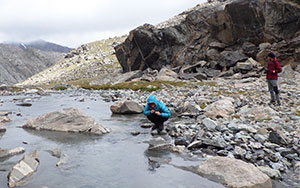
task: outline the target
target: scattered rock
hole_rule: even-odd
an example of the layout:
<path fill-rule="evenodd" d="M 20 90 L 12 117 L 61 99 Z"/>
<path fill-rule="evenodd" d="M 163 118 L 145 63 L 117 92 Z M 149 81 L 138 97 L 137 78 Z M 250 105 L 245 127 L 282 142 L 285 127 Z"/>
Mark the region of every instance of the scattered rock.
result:
<path fill-rule="evenodd" d="M 135 114 L 142 113 L 143 111 L 143 107 L 136 102 L 134 101 L 123 101 L 125 102 L 121 102 L 111 106 L 110 109 L 113 112 L 111 113 L 122 114 Z"/>
<path fill-rule="evenodd" d="M 134 136 L 136 136 L 140 134 L 140 131 L 133 131 L 130 133 Z"/>
<path fill-rule="evenodd" d="M 0 158 L 5 158 L 20 154 L 24 153 L 25 151 L 26 150 L 22 147 L 19 147 L 14 149 L 8 150 L 4 149 L 0 149 Z"/>
<path fill-rule="evenodd" d="M 38 153 L 36 149 L 34 152 L 29 155 L 24 155 L 24 156 L 21 161 L 18 162 L 12 169 L 9 173 L 8 176 L 8 186 L 11 188 L 16 186 L 20 186 L 24 184 L 27 177 L 31 176 L 37 169 L 40 163 L 38 157 Z"/>

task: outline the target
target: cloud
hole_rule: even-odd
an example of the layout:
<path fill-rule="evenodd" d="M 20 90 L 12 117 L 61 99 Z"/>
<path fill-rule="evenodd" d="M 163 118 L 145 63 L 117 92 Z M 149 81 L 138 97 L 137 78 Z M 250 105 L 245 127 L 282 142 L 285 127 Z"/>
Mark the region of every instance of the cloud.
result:
<path fill-rule="evenodd" d="M 84 43 L 95 41 L 111 36 L 127 34 L 128 32 L 136 27 L 145 23 L 149 23 L 154 25 L 166 20 L 180 13 L 188 8 L 192 8 L 205 0 L 193 0 L 128 0 L 125 1 L 119 0 L 30 0 L 1 0 L 0 3 L 0 42 L 7 41 L 29 41 L 37 39 L 51 40 L 53 42 L 72 47 L 76 47 Z"/>

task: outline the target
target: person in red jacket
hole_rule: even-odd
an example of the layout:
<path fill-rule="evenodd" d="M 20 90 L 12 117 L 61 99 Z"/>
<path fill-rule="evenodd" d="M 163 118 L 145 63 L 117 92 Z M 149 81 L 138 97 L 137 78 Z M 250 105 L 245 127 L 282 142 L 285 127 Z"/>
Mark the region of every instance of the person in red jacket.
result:
<path fill-rule="evenodd" d="M 266 72 L 266 77 L 270 94 L 271 95 L 271 99 L 270 103 L 274 104 L 276 100 L 278 107 L 280 104 L 279 91 L 277 82 L 278 78 L 278 72 L 279 74 L 282 70 L 282 69 L 273 52 L 269 53 L 267 57 L 268 59 L 268 66 Z"/>

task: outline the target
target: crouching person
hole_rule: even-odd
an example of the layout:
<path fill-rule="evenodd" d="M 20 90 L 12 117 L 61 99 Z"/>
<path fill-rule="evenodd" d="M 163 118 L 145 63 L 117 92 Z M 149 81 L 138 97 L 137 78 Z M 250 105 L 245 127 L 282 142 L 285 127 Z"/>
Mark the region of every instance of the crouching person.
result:
<path fill-rule="evenodd" d="M 171 114 L 170 113 L 170 112 L 163 103 L 159 101 L 153 96 L 149 96 L 147 100 L 147 104 L 144 109 L 144 112 L 143 112 L 152 123 L 154 123 L 154 127 L 153 125 L 152 130 L 153 132 L 156 128 L 158 134 L 165 134 L 164 127 L 164 122 L 167 121 Z"/>

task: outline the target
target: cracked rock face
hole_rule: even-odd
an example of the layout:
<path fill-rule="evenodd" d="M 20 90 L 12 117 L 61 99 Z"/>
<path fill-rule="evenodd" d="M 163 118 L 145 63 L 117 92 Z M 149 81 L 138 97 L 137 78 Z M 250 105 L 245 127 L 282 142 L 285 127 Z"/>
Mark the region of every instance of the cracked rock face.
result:
<path fill-rule="evenodd" d="M 256 58 L 256 54 L 266 54 L 259 50 L 271 50 L 277 52 L 280 61 L 284 64 L 291 63 L 299 61 L 299 51 L 295 46 L 297 43 L 299 47 L 300 15 L 300 6 L 290 1 L 278 1 L 260 0 L 256 1 L 240 0 L 233 0 L 231 1 L 217 2 L 203 4 L 184 12 L 173 18 L 156 26 L 146 24 L 131 31 L 125 42 L 115 47 L 116 55 L 122 67 L 124 72 L 136 70 L 143 70 L 147 68 L 158 69 L 158 70 L 167 65 L 175 67 L 190 64 L 194 64 L 202 60 L 209 61 L 209 64 L 215 61 L 218 63 L 216 68 L 220 70 L 234 66 L 239 62 L 247 60 L 249 57 Z M 266 49 L 259 49 L 260 43 L 269 42 L 270 44 Z M 287 50 L 292 48 L 292 52 Z"/>

